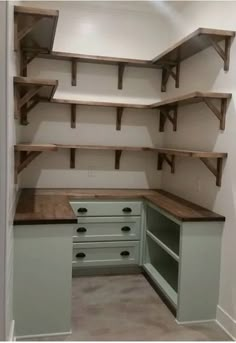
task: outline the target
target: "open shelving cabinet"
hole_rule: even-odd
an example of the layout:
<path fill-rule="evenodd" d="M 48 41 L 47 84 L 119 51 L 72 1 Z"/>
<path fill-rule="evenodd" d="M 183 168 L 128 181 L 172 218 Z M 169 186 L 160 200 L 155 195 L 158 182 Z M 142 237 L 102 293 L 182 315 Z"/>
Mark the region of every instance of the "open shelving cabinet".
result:
<path fill-rule="evenodd" d="M 146 202 L 146 226 L 144 244 L 143 266 L 144 270 L 169 305 L 172 311 L 176 316 L 178 322 L 183 323 L 187 321 L 207 320 L 214 319 L 218 297 L 218 291 L 215 286 L 219 280 L 219 269 L 212 266 L 220 266 L 220 240 L 222 228 L 220 222 L 200 222 L 182 221 L 177 219 L 149 202 Z"/>

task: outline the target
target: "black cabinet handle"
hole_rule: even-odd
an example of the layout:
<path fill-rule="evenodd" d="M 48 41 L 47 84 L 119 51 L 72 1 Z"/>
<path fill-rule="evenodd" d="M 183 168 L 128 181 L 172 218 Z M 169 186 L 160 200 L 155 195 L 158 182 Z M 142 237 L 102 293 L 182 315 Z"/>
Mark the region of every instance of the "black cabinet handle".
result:
<path fill-rule="evenodd" d="M 87 231 L 88 230 L 84 227 L 79 227 L 77 230 L 78 233 L 83 233 Z"/>
<path fill-rule="evenodd" d="M 126 213 L 131 213 L 132 211 L 132 209 L 128 207 L 125 207 L 125 209 L 124 207 L 122 211 Z"/>
<path fill-rule="evenodd" d="M 82 207 L 78 209 L 77 212 L 80 213 L 86 213 L 88 211 L 87 208 L 82 208 Z"/>
<path fill-rule="evenodd" d="M 121 230 L 125 232 L 128 232 L 132 229 L 130 227 L 126 226 L 122 227 Z"/>
<path fill-rule="evenodd" d="M 81 253 L 77 253 L 76 256 L 76 258 L 85 258 L 86 256 L 86 254 L 82 252 Z"/>
<path fill-rule="evenodd" d="M 124 256 L 128 256 L 131 254 L 127 251 L 122 251 L 120 254 L 120 255 L 126 257 Z"/>

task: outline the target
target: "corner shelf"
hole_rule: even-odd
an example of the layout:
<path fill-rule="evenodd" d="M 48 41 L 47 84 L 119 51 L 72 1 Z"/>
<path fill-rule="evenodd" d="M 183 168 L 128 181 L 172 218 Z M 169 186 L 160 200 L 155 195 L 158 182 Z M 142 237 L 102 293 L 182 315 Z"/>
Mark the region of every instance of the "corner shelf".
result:
<path fill-rule="evenodd" d="M 235 35 L 235 31 L 222 30 L 206 28 L 199 28 L 193 32 L 185 37 L 177 43 L 153 59 L 152 62 L 154 64 L 159 64 L 165 61 L 169 61 L 174 64 L 174 67 L 166 66 L 162 68 L 162 77 L 161 88 L 162 92 L 166 92 L 166 87 L 170 76 L 175 80 L 175 84 L 176 88 L 179 88 L 180 63 L 186 59 L 211 46 L 213 47 L 216 52 L 221 58 L 224 64 L 224 70 L 229 71 L 230 53 L 231 43 L 233 38 Z M 224 49 L 218 44 L 223 41 L 224 43 Z"/>
<path fill-rule="evenodd" d="M 178 108 L 181 106 L 193 104 L 202 102 L 206 104 L 208 107 L 219 120 L 220 122 L 220 129 L 223 130 L 225 129 L 225 120 L 228 102 L 228 100 L 232 98 L 232 94 L 228 93 L 204 92 L 200 92 L 196 91 L 196 92 L 191 93 L 168 99 L 151 105 L 152 108 L 160 109 L 160 116 L 159 131 L 164 133 L 165 125 L 167 119 L 172 123 L 174 131 L 177 131 L 177 122 Z M 220 103 L 218 107 L 213 103 L 217 100 Z"/>
<path fill-rule="evenodd" d="M 22 125 L 28 125 L 27 115 L 39 102 L 42 97 L 50 102 L 56 90 L 58 85 L 58 81 L 56 80 L 35 79 L 26 77 L 14 77 L 14 86 L 15 108 L 15 118 L 20 117 L 20 121 Z"/>
<path fill-rule="evenodd" d="M 178 262 L 179 262 L 179 256 L 172 250 L 161 240 L 148 230 L 146 232 L 147 236 L 149 236 L 149 238 L 150 238 L 163 249 L 174 259 Z"/>
<path fill-rule="evenodd" d="M 227 153 L 210 152 L 198 151 L 189 150 L 171 149 L 157 148 L 158 156 L 158 170 L 162 170 L 164 161 L 169 165 L 171 169 L 171 173 L 175 173 L 175 160 L 176 156 L 183 157 L 196 158 L 200 159 L 216 178 L 216 185 L 221 187 L 222 172 L 223 164 L 223 160 L 227 157 Z M 216 166 L 212 165 L 211 160 L 216 160 Z"/>

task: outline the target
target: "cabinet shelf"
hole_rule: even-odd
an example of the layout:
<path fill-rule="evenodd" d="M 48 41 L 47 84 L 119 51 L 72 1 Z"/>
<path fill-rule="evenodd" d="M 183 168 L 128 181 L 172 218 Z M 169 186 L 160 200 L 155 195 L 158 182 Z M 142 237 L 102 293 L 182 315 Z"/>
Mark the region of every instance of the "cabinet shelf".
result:
<path fill-rule="evenodd" d="M 143 266 L 144 269 L 155 283 L 159 286 L 164 293 L 175 308 L 177 307 L 178 298 L 178 294 L 177 293 L 170 285 L 166 280 L 157 270 L 151 263 L 145 263 Z"/>
<path fill-rule="evenodd" d="M 161 148 L 157 148 L 158 156 L 158 170 L 162 170 L 164 161 L 169 165 L 171 169 L 171 173 L 175 173 L 175 157 L 181 157 L 196 158 L 200 159 L 203 163 L 210 171 L 216 178 L 216 185 L 221 187 L 222 172 L 223 164 L 223 160 L 227 157 L 227 153 L 215 152 L 196 151 L 192 150 L 170 149 Z M 211 163 L 211 160 L 216 160 L 216 166 Z"/>
<path fill-rule="evenodd" d="M 34 8 L 23 6 L 15 6 L 14 9 L 15 41 L 15 50 L 33 49 L 37 49 L 37 52 L 50 53 L 52 49 L 55 36 L 56 28 L 59 15 L 59 11 L 53 10 Z M 28 59 L 24 62 L 28 64 L 31 61 Z"/>
<path fill-rule="evenodd" d="M 20 121 L 22 125 L 28 125 L 27 115 L 39 102 L 41 98 L 47 99 L 49 102 L 52 98 L 57 88 L 58 84 L 58 80 L 40 79 L 36 79 L 25 77 L 14 77 L 14 87 L 15 109 L 15 116 L 16 118 L 20 117 Z"/>
<path fill-rule="evenodd" d="M 146 233 L 149 238 L 150 238 L 157 244 L 162 248 L 172 257 L 178 262 L 179 260 L 179 256 L 169 247 L 161 240 L 148 230 L 147 231 Z"/>

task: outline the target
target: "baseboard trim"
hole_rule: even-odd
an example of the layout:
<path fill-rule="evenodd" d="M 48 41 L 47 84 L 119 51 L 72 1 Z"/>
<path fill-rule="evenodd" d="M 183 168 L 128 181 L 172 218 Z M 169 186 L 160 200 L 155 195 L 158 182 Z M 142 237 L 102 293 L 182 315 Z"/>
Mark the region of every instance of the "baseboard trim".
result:
<path fill-rule="evenodd" d="M 9 333 L 7 340 L 8 341 L 15 341 L 15 322 L 16 321 L 12 320 Z"/>
<path fill-rule="evenodd" d="M 189 325 L 193 324 L 204 323 L 214 322 L 216 321 L 215 319 L 203 320 L 186 321 L 182 321 L 182 322 L 177 320 L 177 319 L 175 320 L 178 325 L 186 325 L 190 324 Z"/>
<path fill-rule="evenodd" d="M 218 305 L 217 308 L 217 317 L 216 321 L 221 328 L 235 341 L 236 341 L 236 320 L 232 318 L 229 314 Z"/>
<path fill-rule="evenodd" d="M 34 338 L 47 337 L 64 336 L 72 334 L 72 331 L 67 331 L 69 332 L 53 333 L 48 333 L 42 334 L 30 335 L 16 336 L 16 340 L 27 339 Z"/>

